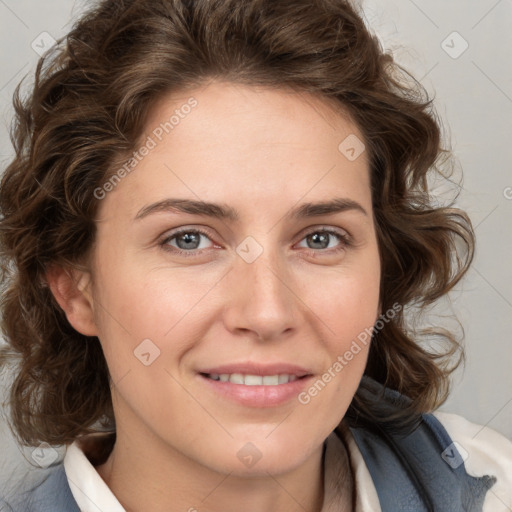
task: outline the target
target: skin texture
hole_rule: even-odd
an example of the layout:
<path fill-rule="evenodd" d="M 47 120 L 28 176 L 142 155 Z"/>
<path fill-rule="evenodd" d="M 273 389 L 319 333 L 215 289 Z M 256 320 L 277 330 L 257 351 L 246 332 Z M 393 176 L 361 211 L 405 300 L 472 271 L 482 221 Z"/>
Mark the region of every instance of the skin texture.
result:
<path fill-rule="evenodd" d="M 51 289 L 75 330 L 99 337 L 110 369 L 118 439 L 110 458 L 97 470 L 127 510 L 182 511 L 195 507 L 199 511 L 252 511 L 321 510 L 323 492 L 322 443 L 344 416 L 366 365 L 368 347 L 363 348 L 306 406 L 294 398 L 279 406 L 258 408 L 241 405 L 214 393 L 197 374 L 199 369 L 242 361 L 294 363 L 320 377 L 366 328 L 371 328 L 379 315 L 380 262 L 372 210 L 367 152 L 351 162 L 337 147 L 349 135 L 363 136 L 354 124 L 322 99 L 301 93 L 213 81 L 201 88 L 163 97 L 149 114 L 142 141 L 192 97 L 199 103 L 101 201 L 97 222 L 98 231 L 89 274 L 56 269 L 48 276 Z M 240 219 L 235 222 L 198 215 L 161 211 L 135 221 L 136 214 L 150 203 L 173 197 L 222 203 L 238 210 Z M 286 217 L 292 209 L 303 203 L 328 201 L 338 196 L 358 202 L 368 214 L 355 209 L 299 220 Z M 169 237 L 180 227 L 207 231 L 188 257 L 170 251 L 194 246 Z M 159 348 L 159 356 L 146 367 L 133 353 L 145 338 Z M 236 250 L 251 236 L 264 251 L 250 264 Z M 250 441 L 262 457 L 249 468 L 236 454 Z M 349 237 L 349 244 L 331 234 L 324 245 L 308 236 L 322 226 Z"/>

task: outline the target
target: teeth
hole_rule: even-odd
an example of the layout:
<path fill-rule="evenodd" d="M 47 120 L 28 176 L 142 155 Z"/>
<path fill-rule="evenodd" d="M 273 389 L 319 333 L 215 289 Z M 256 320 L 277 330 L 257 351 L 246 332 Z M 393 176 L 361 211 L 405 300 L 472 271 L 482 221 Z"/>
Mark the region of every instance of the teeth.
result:
<path fill-rule="evenodd" d="M 244 384 L 244 377 L 242 374 L 238 374 L 234 373 L 236 374 L 231 374 L 230 379 L 229 377 L 230 382 L 237 384 Z"/>
<path fill-rule="evenodd" d="M 262 380 L 262 384 L 265 385 L 278 385 L 279 383 L 279 377 L 278 375 L 274 375 L 272 376 L 263 376 Z"/>
<path fill-rule="evenodd" d="M 274 385 L 285 384 L 297 380 L 297 376 L 285 374 L 264 376 L 252 375 L 245 375 L 237 373 L 231 374 L 217 374 L 213 373 L 208 375 L 210 379 L 225 382 L 230 382 L 236 384 L 241 384 L 249 386 L 258 385 Z"/>

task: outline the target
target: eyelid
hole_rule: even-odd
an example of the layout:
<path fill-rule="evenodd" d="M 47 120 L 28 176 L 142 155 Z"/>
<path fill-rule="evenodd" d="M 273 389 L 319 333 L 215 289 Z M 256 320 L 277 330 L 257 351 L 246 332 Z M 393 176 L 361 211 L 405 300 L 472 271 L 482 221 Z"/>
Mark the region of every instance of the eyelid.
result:
<path fill-rule="evenodd" d="M 306 229 L 301 235 L 300 241 L 306 236 L 313 233 L 320 232 L 326 232 L 335 233 L 342 237 L 345 237 L 351 239 L 352 237 L 350 233 L 345 229 L 329 225 L 316 225 Z"/>

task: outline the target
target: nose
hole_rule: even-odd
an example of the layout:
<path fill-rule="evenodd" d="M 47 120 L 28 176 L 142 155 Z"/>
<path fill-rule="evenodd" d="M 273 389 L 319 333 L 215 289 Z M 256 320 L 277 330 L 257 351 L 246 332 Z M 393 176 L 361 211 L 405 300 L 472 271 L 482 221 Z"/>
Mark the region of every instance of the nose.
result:
<path fill-rule="evenodd" d="M 278 339 L 283 336 L 287 336 L 297 329 L 300 318 L 300 298 L 296 295 L 293 275 L 283 258 L 268 250 L 264 250 L 262 254 L 250 263 L 238 256 L 231 271 L 225 283 L 226 288 L 227 304 L 225 311 L 225 324 L 228 329 L 235 334 L 245 333 L 246 337 L 250 333 L 255 337 L 264 341 Z"/>

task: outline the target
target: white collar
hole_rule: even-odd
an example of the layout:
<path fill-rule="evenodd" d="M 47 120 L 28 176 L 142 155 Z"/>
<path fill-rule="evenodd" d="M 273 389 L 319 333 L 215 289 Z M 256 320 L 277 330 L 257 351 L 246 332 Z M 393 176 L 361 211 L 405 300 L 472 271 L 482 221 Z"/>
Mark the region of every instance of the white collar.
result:
<path fill-rule="evenodd" d="M 79 445 L 79 441 L 74 441 L 67 449 L 64 459 L 64 467 L 72 494 L 81 512 L 126 512 L 84 453 Z M 342 425 L 338 430 L 344 439 L 348 452 L 356 490 L 356 512 L 382 512 L 375 487 L 363 458 L 349 430 Z M 344 450 L 343 444 L 334 432 L 328 436 L 326 443 L 324 485 L 324 503 L 321 512 L 329 512 L 339 510 L 338 484 L 343 470 L 342 466 L 339 462 Z"/>
<path fill-rule="evenodd" d="M 80 447 L 79 443 L 77 440 L 67 447 L 63 463 L 70 488 L 74 498 L 81 512 L 126 512 L 102 478 L 88 459 Z"/>

